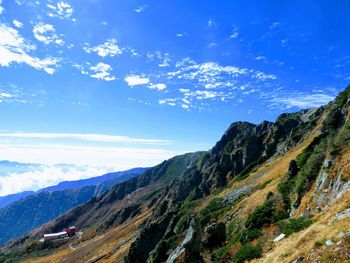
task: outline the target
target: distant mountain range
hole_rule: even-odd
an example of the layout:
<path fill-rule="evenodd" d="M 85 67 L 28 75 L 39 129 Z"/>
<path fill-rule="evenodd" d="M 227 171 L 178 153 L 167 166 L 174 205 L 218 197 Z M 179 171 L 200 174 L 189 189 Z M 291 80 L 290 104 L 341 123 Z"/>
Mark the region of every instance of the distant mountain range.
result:
<path fill-rule="evenodd" d="M 66 181 L 62 182 L 57 185 L 38 190 L 37 192 L 24 192 L 3 197 L 0 200 L 2 205 L 7 203 L 8 204 L 0 209 L 0 244 L 13 238 L 18 237 L 36 227 L 53 219 L 74 207 L 85 202 L 89 201 L 92 197 L 100 195 L 117 184 L 132 178 L 146 171 L 149 168 L 135 168 L 125 171 L 109 173 L 104 175 L 82 180 L 70 181 Z"/>
<path fill-rule="evenodd" d="M 96 185 L 108 180 L 115 179 L 120 176 L 143 172 L 146 168 L 135 168 L 130 170 L 119 172 L 114 172 L 105 174 L 100 176 L 77 180 L 69 181 L 63 181 L 56 185 L 43 188 L 36 191 L 25 191 L 8 195 L 0 196 L 0 209 L 16 201 L 33 194 L 45 191 L 55 191 L 78 188 L 85 186 L 92 185 Z M 0 183 L 1 181 L 1 177 L 6 176 L 10 174 L 18 174 L 37 171 L 38 170 L 47 168 L 48 166 L 42 164 L 32 163 L 25 163 L 15 162 L 4 160 L 0 162 Z M 69 172 L 71 168 L 72 169 L 82 169 L 84 168 L 69 164 L 57 164 L 52 167 L 60 168 L 60 170 Z M 130 178 L 127 177 L 121 177 L 122 180 Z M 1 189 L 1 183 L 0 186 Z"/>

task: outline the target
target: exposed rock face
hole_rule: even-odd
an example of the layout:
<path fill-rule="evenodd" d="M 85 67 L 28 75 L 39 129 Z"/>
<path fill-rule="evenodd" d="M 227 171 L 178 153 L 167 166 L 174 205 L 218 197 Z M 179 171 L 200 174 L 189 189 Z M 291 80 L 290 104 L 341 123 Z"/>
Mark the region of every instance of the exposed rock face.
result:
<path fill-rule="evenodd" d="M 347 209 L 346 209 L 343 211 L 337 214 L 336 214 L 335 218 L 336 220 L 340 220 L 346 217 L 350 216 L 350 208 L 349 208 Z"/>
<path fill-rule="evenodd" d="M 265 121 L 258 125 L 245 122 L 235 122 L 229 128 L 208 154 L 203 159 L 198 167 L 194 167 L 176 180 L 171 187 L 170 197 L 175 202 L 179 202 L 183 200 L 191 193 L 194 199 L 208 195 L 218 188 L 226 185 L 229 180 L 236 176 L 243 176 L 249 173 L 253 168 L 277 154 L 285 152 L 298 143 L 316 124 L 317 119 L 324 109 L 320 109 L 304 110 L 298 113 L 290 114 L 282 114 L 275 123 Z M 301 117 L 308 113 L 308 127 L 305 126 L 305 119 Z M 298 167 L 292 166 L 292 174 Z"/>
<path fill-rule="evenodd" d="M 142 230 L 139 237 L 132 243 L 128 254 L 125 258 L 125 263 L 143 263 L 147 261 L 149 254 L 160 240 L 163 236 L 167 228 L 172 216 L 169 212 L 163 217 L 159 220 L 153 222 L 146 225 Z"/>
<path fill-rule="evenodd" d="M 194 200 L 209 195 L 216 189 L 227 185 L 228 181 L 237 176 L 244 176 L 250 172 L 253 168 L 275 155 L 286 151 L 300 142 L 307 132 L 313 128 L 323 109 L 314 109 L 310 111 L 305 110 L 294 114 L 282 114 L 275 123 L 265 121 L 258 125 L 245 122 L 239 122 L 233 123 L 209 153 L 206 154 L 197 165 L 190 167 L 182 176 L 175 178 L 163 193 L 162 199 L 170 200 L 168 208 L 172 210 L 186 198 Z M 210 246 L 215 246 L 226 239 L 225 232 L 225 226 L 222 222 L 207 228 L 205 235 L 206 243 Z M 130 259 L 136 259 L 141 253 L 145 258 L 146 254 L 143 244 L 148 247 L 148 254 L 153 248 L 147 246 L 153 243 L 153 238 L 147 234 L 143 233 L 141 237 L 135 241 L 131 248 L 129 253 Z M 225 204 L 235 203 L 240 198 L 251 191 L 251 187 L 247 185 L 225 197 Z M 177 258 L 183 251 L 184 247 L 178 247 L 169 258 Z M 198 259 L 201 258 L 189 246 L 185 254 L 187 258 L 190 254 Z M 292 162 L 290 166 L 289 173 L 294 174 L 298 172 L 298 167 Z M 308 128 L 305 127 L 306 118 L 308 121 Z M 147 224 L 153 225 L 151 220 Z M 163 213 L 169 213 L 165 209 Z M 195 262 L 193 258 L 191 262 Z"/>
<path fill-rule="evenodd" d="M 200 222 L 197 218 L 193 218 L 190 225 L 188 229 L 185 237 L 181 244 L 172 252 L 166 262 L 169 263 L 200 263 L 204 262 L 200 254 L 201 249 L 202 233 Z"/>
<path fill-rule="evenodd" d="M 250 193 L 252 189 L 253 188 L 249 185 L 245 185 L 241 187 L 237 189 L 236 189 L 233 191 L 226 195 L 224 201 L 226 205 L 231 205 L 238 201 L 239 200 L 244 196 Z"/>

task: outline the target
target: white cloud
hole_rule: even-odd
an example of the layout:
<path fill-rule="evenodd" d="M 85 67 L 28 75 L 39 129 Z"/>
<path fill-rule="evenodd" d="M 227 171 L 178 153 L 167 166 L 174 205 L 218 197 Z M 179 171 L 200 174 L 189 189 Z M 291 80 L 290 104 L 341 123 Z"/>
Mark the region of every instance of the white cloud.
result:
<path fill-rule="evenodd" d="M 17 94 L 16 94 L 12 92 L 6 91 L 1 89 L 1 86 L 0 88 L 0 103 L 5 103 L 3 102 L 10 103 L 15 101 L 20 102 L 18 101 L 22 102 L 22 100 L 20 100 L 17 98 Z M 24 100 L 23 102 L 25 102 Z"/>
<path fill-rule="evenodd" d="M 144 6 L 140 6 L 134 9 L 134 10 L 136 13 L 140 13 L 144 11 L 148 6 L 149 5 L 142 5 Z"/>
<path fill-rule="evenodd" d="M 194 98 L 198 100 L 212 99 L 218 97 L 223 98 L 229 95 L 224 92 L 213 91 L 209 90 L 199 90 L 191 91 L 188 89 L 180 89 L 179 91 L 184 94 L 185 98 Z"/>
<path fill-rule="evenodd" d="M 77 180 L 101 175 L 111 171 L 110 169 L 86 166 L 72 166 L 68 168 L 63 168 L 58 165 L 53 165 L 51 166 L 42 166 L 34 170 L 21 173 L 12 173 L 5 176 L 0 176 L 0 196 L 31 190 L 34 191 L 53 185 L 55 185 L 62 181 L 71 180 Z"/>
<path fill-rule="evenodd" d="M 0 66 L 9 66 L 13 63 L 23 63 L 40 70 L 43 70 L 49 74 L 54 73 L 58 60 L 58 58 L 48 57 L 41 59 L 37 57 L 31 56 L 29 53 L 35 50 L 37 48 L 24 39 L 14 28 L 6 26 L 5 24 L 0 24 L 0 36 L 1 34 L 0 43 Z"/>
<path fill-rule="evenodd" d="M 0 98 L 11 98 L 15 95 L 5 92 L 1 92 L 0 94 Z"/>
<path fill-rule="evenodd" d="M 75 145 L 55 144 L 26 144 L 0 143 L 0 159 L 14 161 L 29 163 L 42 163 L 46 165 L 52 165 L 60 163 L 98 167 L 110 167 L 116 170 L 123 170 L 135 167 L 148 167 L 153 166 L 179 153 L 167 150 L 156 148 L 128 147 L 120 147 L 86 146 Z M 47 177 L 48 173 L 40 175 L 44 178 Z M 98 173 L 93 176 L 99 175 L 101 173 Z"/>
<path fill-rule="evenodd" d="M 231 66 L 222 66 L 214 62 L 209 62 L 198 64 L 193 61 L 189 60 L 185 60 L 181 63 L 177 63 L 178 71 L 168 72 L 168 76 L 170 79 L 175 78 L 179 80 L 187 80 L 196 81 L 200 84 L 209 88 L 217 88 L 228 85 L 230 86 L 234 85 L 235 78 L 241 75 L 245 75 L 249 73 L 248 69 Z"/>
<path fill-rule="evenodd" d="M 150 84 L 148 87 L 151 89 L 163 90 L 166 89 L 167 85 L 166 87 L 166 84 L 162 83 L 159 83 L 155 84 Z"/>
<path fill-rule="evenodd" d="M 47 7 L 50 9 L 48 13 L 48 16 L 52 17 L 56 17 L 62 19 L 70 19 L 73 14 L 74 10 L 71 6 L 71 5 L 62 1 L 61 1 L 56 4 L 57 5 L 51 4 L 47 4 Z M 73 18 L 72 20 L 74 20 Z"/>
<path fill-rule="evenodd" d="M 280 23 L 278 22 L 273 22 L 269 28 L 272 29 L 276 28 L 280 26 Z"/>
<path fill-rule="evenodd" d="M 185 33 L 177 33 L 176 36 L 179 37 L 183 37 L 187 34 Z"/>
<path fill-rule="evenodd" d="M 239 34 L 239 31 L 238 27 L 234 26 L 231 34 L 229 37 L 230 39 L 234 39 L 238 38 Z"/>
<path fill-rule="evenodd" d="M 166 99 L 162 99 L 157 102 L 161 105 L 165 105 L 174 106 L 176 105 L 176 101 L 179 99 L 173 98 L 170 98 Z"/>
<path fill-rule="evenodd" d="M 275 75 L 271 74 L 268 74 L 258 71 L 256 72 L 254 77 L 260 80 L 264 81 L 269 79 L 273 80 L 277 79 Z"/>
<path fill-rule="evenodd" d="M 131 137 L 116 135 L 94 134 L 65 133 L 25 133 L 18 132 L 14 133 L 0 133 L 0 137 L 6 138 L 33 139 L 74 139 L 86 141 L 100 142 L 117 143 L 136 143 L 140 144 L 161 145 L 165 145 L 171 143 L 169 140 L 151 139 L 131 138 Z M 11 96 L 11 94 L 7 93 L 0 93 L 0 96 Z"/>
<path fill-rule="evenodd" d="M 276 97 L 275 97 L 271 99 L 272 103 L 271 107 L 276 107 L 283 106 L 286 108 L 290 108 L 294 107 L 302 109 L 316 107 L 327 104 L 329 102 L 334 99 L 334 96 L 322 93 L 314 94 L 306 94 L 301 93 L 297 94 L 291 94 L 286 96 Z"/>
<path fill-rule="evenodd" d="M 113 70 L 111 66 L 105 63 L 99 62 L 97 65 L 93 66 L 90 67 L 90 70 L 94 71 L 94 74 L 89 75 L 93 78 L 101 79 L 107 81 L 111 81 L 116 79 L 115 76 L 111 75 L 111 71 Z"/>
<path fill-rule="evenodd" d="M 212 19 L 209 19 L 207 23 L 207 27 L 206 28 L 208 29 L 212 27 L 216 26 L 216 22 Z"/>
<path fill-rule="evenodd" d="M 167 52 L 164 53 L 158 50 L 154 52 L 148 52 L 146 55 L 148 59 L 148 61 L 157 61 L 159 67 L 169 67 L 170 65 L 171 60 L 170 58 L 170 54 Z"/>
<path fill-rule="evenodd" d="M 125 77 L 124 80 L 130 86 L 145 85 L 149 83 L 150 83 L 150 79 L 146 77 L 137 75 L 129 75 Z"/>
<path fill-rule="evenodd" d="M 109 39 L 104 43 L 94 47 L 85 46 L 84 49 L 87 53 L 95 52 L 96 53 L 103 58 L 107 56 L 114 57 L 114 56 L 122 54 L 122 50 L 117 44 L 117 43 L 116 39 Z"/>
<path fill-rule="evenodd" d="M 191 90 L 183 89 L 179 89 L 180 94 L 174 95 L 175 101 L 167 99 L 161 99 L 157 102 L 162 105 L 179 106 L 186 108 L 192 108 L 203 109 L 208 106 L 211 107 L 209 100 L 214 100 L 218 102 L 224 102 L 235 99 L 234 103 L 241 102 L 237 100 L 237 95 L 246 96 L 252 93 L 260 93 L 267 88 L 270 90 L 278 84 L 276 75 L 270 74 L 255 70 L 231 65 L 222 65 L 216 62 L 209 62 L 199 63 L 188 57 L 174 63 L 175 67 L 171 67 L 168 71 L 166 69 L 147 75 L 143 74 L 137 75 L 131 74 L 124 79 L 130 86 L 143 85 L 149 84 L 148 88 L 156 88 L 160 90 L 167 87 L 162 85 L 155 85 L 153 79 L 157 79 L 165 85 L 179 86 L 186 87 L 191 87 Z M 149 61 L 158 60 L 157 52 L 147 54 Z M 183 106 L 182 99 L 189 99 L 190 103 Z M 149 77 L 147 76 L 152 76 L 152 82 Z"/>
<path fill-rule="evenodd" d="M 13 21 L 14 26 L 16 26 L 18 28 L 22 28 L 23 27 L 23 23 L 22 23 L 19 21 L 15 19 Z"/>
<path fill-rule="evenodd" d="M 208 48 L 212 48 L 217 46 L 219 45 L 215 42 L 212 42 L 208 44 Z"/>
<path fill-rule="evenodd" d="M 49 24 L 45 24 L 41 22 L 34 26 L 33 31 L 34 36 L 38 41 L 42 42 L 47 45 L 53 42 L 54 42 L 59 45 L 61 45 L 65 42 L 63 40 L 59 38 L 53 25 Z"/>
<path fill-rule="evenodd" d="M 282 41 L 281 39 L 281 44 L 283 47 L 287 47 L 288 45 L 288 39 L 283 39 Z"/>
<path fill-rule="evenodd" d="M 255 60 L 261 61 L 265 61 L 266 63 L 267 59 L 265 56 L 257 56 L 256 55 Z"/>

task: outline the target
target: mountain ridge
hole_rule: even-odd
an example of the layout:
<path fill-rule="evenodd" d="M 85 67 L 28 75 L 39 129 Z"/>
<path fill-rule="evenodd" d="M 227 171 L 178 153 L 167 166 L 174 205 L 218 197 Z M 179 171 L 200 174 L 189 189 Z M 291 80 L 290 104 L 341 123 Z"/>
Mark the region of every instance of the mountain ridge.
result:
<path fill-rule="evenodd" d="M 163 182 L 169 167 L 169 161 L 164 162 L 137 179 L 132 179 L 116 186 L 99 197 L 71 210 L 57 219 L 36 229 L 23 238 L 9 244 L 1 250 L 0 259 L 29 259 L 49 261 L 82 262 L 90 260 L 97 262 L 124 262 L 128 263 L 159 262 L 193 263 L 200 262 L 243 262 L 250 260 L 257 262 L 310 262 L 331 259 L 340 262 L 350 261 L 348 253 L 350 230 L 349 194 L 350 186 L 350 166 L 347 157 L 350 152 L 350 86 L 326 106 L 280 115 L 274 123 L 265 121 L 260 124 L 241 122 L 233 123 L 210 151 L 202 153 L 188 165 Z M 44 233 L 58 230 L 75 222 L 86 234 L 85 238 L 77 243 L 75 251 L 69 249 L 70 240 L 58 245 L 59 249 L 36 242 Z M 173 158 L 171 170 L 176 170 L 177 165 Z M 282 234 L 282 241 L 273 241 Z M 294 246 L 287 246 L 290 241 Z"/>

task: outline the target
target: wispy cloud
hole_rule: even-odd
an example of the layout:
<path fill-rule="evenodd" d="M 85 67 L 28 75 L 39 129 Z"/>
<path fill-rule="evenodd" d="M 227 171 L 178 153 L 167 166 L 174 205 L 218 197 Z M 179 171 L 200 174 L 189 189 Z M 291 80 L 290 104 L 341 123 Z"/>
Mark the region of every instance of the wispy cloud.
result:
<path fill-rule="evenodd" d="M 211 27 L 216 27 L 217 26 L 215 21 L 213 19 L 209 19 L 207 23 L 206 29 L 213 28 Z"/>
<path fill-rule="evenodd" d="M 148 139 L 132 138 L 125 136 L 114 135 L 96 134 L 89 134 L 67 133 L 31 133 L 15 132 L 13 133 L 0 133 L 0 137 L 25 139 L 29 138 L 34 139 L 74 139 L 86 141 L 102 142 L 109 143 L 125 143 L 158 145 L 164 145 L 169 144 L 173 141 L 166 140 L 152 139 Z M 6 94 L 5 94 L 7 96 L 11 96 Z"/>
<path fill-rule="evenodd" d="M 262 56 L 257 56 L 256 55 L 255 60 L 267 62 L 267 58 L 266 57 L 261 55 Z"/>
<path fill-rule="evenodd" d="M 69 19 L 72 17 L 74 10 L 70 4 L 69 4 L 65 2 L 61 1 L 53 5 L 52 3 L 47 4 L 47 6 L 49 9 L 47 15 L 51 17 L 56 17 L 60 19 Z M 75 20 L 73 19 L 72 19 L 73 21 Z"/>
<path fill-rule="evenodd" d="M 182 37 L 183 37 L 187 34 L 185 33 L 177 33 L 176 36 L 181 38 Z"/>
<path fill-rule="evenodd" d="M 182 62 L 177 64 L 178 70 L 170 72 L 167 74 L 170 79 L 175 78 L 182 80 L 192 80 L 196 81 L 207 88 L 212 88 L 222 87 L 228 84 L 228 83 L 232 84 L 232 82 L 228 82 L 228 80 L 234 81 L 235 78 L 240 75 L 244 75 L 248 73 L 248 69 L 232 66 L 223 66 L 217 63 L 213 62 L 208 62 L 200 64 L 190 60 L 183 60 Z"/>
<path fill-rule="evenodd" d="M 119 55 L 123 53 L 122 49 L 118 46 L 117 41 L 116 39 L 109 39 L 104 43 L 93 47 L 89 47 L 88 43 L 84 48 L 84 50 L 88 53 L 94 52 L 95 53 L 101 57 L 103 57 L 103 58 L 107 56 L 113 57 L 117 55 Z"/>
<path fill-rule="evenodd" d="M 134 9 L 134 10 L 136 13 L 140 13 L 144 11 L 148 6 L 149 5 L 143 5 L 141 6 L 140 6 Z"/>
<path fill-rule="evenodd" d="M 39 41 L 47 45 L 53 42 L 59 45 L 61 45 L 65 42 L 60 38 L 59 38 L 53 25 L 49 24 L 39 23 L 34 26 L 33 31 L 34 37 Z"/>
<path fill-rule="evenodd" d="M 22 23 L 19 21 L 15 19 L 12 21 L 15 27 L 16 26 L 18 28 L 22 28 L 23 27 L 23 23 Z"/>
<path fill-rule="evenodd" d="M 267 74 L 263 72 L 257 71 L 254 76 L 256 78 L 263 81 L 264 81 L 269 79 L 274 80 L 278 78 L 274 75 L 272 74 Z"/>
<path fill-rule="evenodd" d="M 0 36 L 1 34 L 0 43 L 0 66 L 8 66 L 13 63 L 23 63 L 40 70 L 43 70 L 49 74 L 53 74 L 59 60 L 57 58 L 51 57 L 40 58 L 30 55 L 30 53 L 36 50 L 36 46 L 32 44 L 21 36 L 17 30 L 4 24 L 0 24 Z"/>
<path fill-rule="evenodd" d="M 278 22 L 273 22 L 270 26 L 269 28 L 272 29 L 274 29 L 280 26 L 280 23 Z"/>
<path fill-rule="evenodd" d="M 153 166 L 175 155 L 181 153 L 154 147 L 121 147 L 99 146 L 82 146 L 50 143 L 44 144 L 33 144 L 3 143 L 0 144 L 0 160 L 8 160 L 29 163 L 40 163 L 48 165 L 52 165 L 60 163 L 91 166 L 98 167 L 110 167 L 116 170 L 122 170 L 140 166 L 147 167 Z"/>
<path fill-rule="evenodd" d="M 116 79 L 114 75 L 111 74 L 112 68 L 110 65 L 105 63 L 100 62 L 95 65 L 96 66 L 92 66 L 91 65 L 90 70 L 94 72 L 94 73 L 90 75 L 93 78 L 101 79 L 107 81 L 111 81 Z"/>
<path fill-rule="evenodd" d="M 148 52 L 146 55 L 148 62 L 152 61 L 156 61 L 157 62 L 159 67 L 169 67 L 170 65 L 171 60 L 170 55 L 168 52 L 162 52 L 158 50 L 154 52 Z"/>
<path fill-rule="evenodd" d="M 161 105 L 165 105 L 174 106 L 176 105 L 176 101 L 179 99 L 173 98 L 169 98 L 165 99 L 162 99 L 157 102 Z"/>
<path fill-rule="evenodd" d="M 327 104 L 329 102 L 334 99 L 334 96 L 328 94 L 322 93 L 314 93 L 316 94 L 308 93 L 297 93 L 295 94 L 291 94 L 283 96 L 278 96 L 271 99 L 272 105 L 271 103 L 270 107 L 277 108 L 282 108 L 286 109 L 294 107 L 302 109 L 316 107 Z"/>
<path fill-rule="evenodd" d="M 229 37 L 230 39 L 234 39 L 238 38 L 239 34 L 239 30 L 237 26 L 234 26 L 232 30 L 232 32 L 230 36 Z"/>
<path fill-rule="evenodd" d="M 253 92 L 257 92 L 266 87 L 270 88 L 277 83 L 277 75 L 242 67 L 230 65 L 222 65 L 216 62 L 207 62 L 199 63 L 188 57 L 172 63 L 168 70 L 164 69 L 149 73 L 148 75 L 144 74 L 133 74 L 127 75 L 124 80 L 128 83 L 129 86 L 146 85 L 150 88 L 161 90 L 169 86 L 169 89 L 163 94 L 170 97 L 158 99 L 158 103 L 162 105 L 179 106 L 186 109 L 191 108 L 201 109 L 210 105 L 211 101 L 224 102 L 235 99 L 235 103 L 241 103 L 236 98 L 238 95 L 243 96 L 247 96 Z M 156 56 L 153 53 L 148 55 L 150 60 Z"/>

